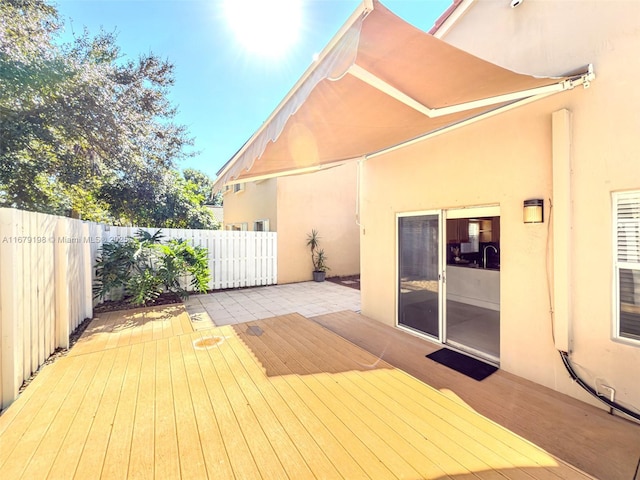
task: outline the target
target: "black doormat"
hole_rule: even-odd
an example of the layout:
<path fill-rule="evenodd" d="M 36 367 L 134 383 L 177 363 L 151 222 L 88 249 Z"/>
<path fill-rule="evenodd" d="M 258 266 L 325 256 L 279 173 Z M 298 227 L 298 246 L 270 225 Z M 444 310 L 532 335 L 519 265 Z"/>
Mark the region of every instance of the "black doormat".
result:
<path fill-rule="evenodd" d="M 426 357 L 457 371 L 478 381 L 482 380 L 494 373 L 498 368 L 481 361 L 474 358 L 446 348 L 443 348 L 425 356 Z"/>

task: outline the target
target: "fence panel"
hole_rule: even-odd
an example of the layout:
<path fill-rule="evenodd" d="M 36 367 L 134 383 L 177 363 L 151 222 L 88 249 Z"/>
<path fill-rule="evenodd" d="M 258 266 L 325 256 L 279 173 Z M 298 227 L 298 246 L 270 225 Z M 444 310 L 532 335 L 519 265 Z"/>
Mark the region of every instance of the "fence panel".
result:
<path fill-rule="evenodd" d="M 277 232 L 260 232 L 238 231 L 167 229 L 162 229 L 163 243 L 172 239 L 182 239 L 187 241 L 192 245 L 207 248 L 208 252 L 208 265 L 212 277 L 209 283 L 209 290 L 264 285 L 271 285 L 277 283 Z M 160 229 L 148 228 L 109 226 L 104 226 L 102 233 L 103 242 L 123 240 L 141 230 L 154 234 Z M 191 279 L 185 276 L 181 284 L 185 287 L 190 285 Z"/>
<path fill-rule="evenodd" d="M 4 208 L 0 208 L 0 401 L 3 408 L 12 403 L 25 379 L 29 378 L 58 347 L 68 348 L 70 335 L 84 319 L 92 317 L 94 303 L 92 287 L 95 280 L 95 262 L 104 243 L 133 236 L 139 228 L 107 226 L 68 218 Z M 210 290 L 273 284 L 277 283 L 277 234 L 273 232 L 242 232 L 174 229 L 162 229 L 163 241 L 182 239 L 208 250 L 208 265 L 212 277 L 208 286 Z M 183 287 L 190 287 L 191 278 L 187 277 L 180 280 Z M 158 228 L 142 228 L 153 235 Z"/>
<path fill-rule="evenodd" d="M 90 225 L 82 221 L 0 207 L 0 400 L 3 407 L 8 406 L 16 397 L 21 384 L 43 364 L 46 359 L 59 347 L 68 348 L 69 335 L 84 319 L 92 316 L 93 309 L 91 292 L 92 270 L 94 257 L 91 253 L 97 251 L 99 239 L 92 236 Z"/>

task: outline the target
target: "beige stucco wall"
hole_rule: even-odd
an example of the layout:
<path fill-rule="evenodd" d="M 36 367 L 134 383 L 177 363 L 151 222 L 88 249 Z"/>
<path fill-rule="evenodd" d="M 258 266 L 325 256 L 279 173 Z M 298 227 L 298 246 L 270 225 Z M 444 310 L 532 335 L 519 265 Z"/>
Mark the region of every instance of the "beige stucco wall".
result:
<path fill-rule="evenodd" d="M 245 185 L 245 190 L 235 193 L 231 191 L 224 194 L 224 225 L 246 222 L 249 231 L 254 231 L 254 222 L 258 220 L 269 220 L 269 227 L 270 231 L 277 231 L 277 216 L 276 212 L 277 204 L 276 200 L 277 178 L 256 182 L 250 182 Z"/>
<path fill-rule="evenodd" d="M 287 283 L 310 280 L 312 276 L 312 264 L 306 244 L 307 234 L 313 229 L 318 230 L 320 237 L 320 246 L 325 250 L 331 270 L 327 272 L 327 276 L 336 276 L 357 274 L 360 270 L 360 262 L 359 229 L 356 223 L 356 185 L 357 165 L 355 161 L 341 166 L 310 174 L 279 178 L 277 192 L 278 214 L 278 283 Z"/>
<path fill-rule="evenodd" d="M 361 247 L 363 313 L 391 325 L 395 323 L 396 293 L 396 266 L 395 215 L 399 212 L 437 209 L 499 203 L 501 212 L 501 365 L 503 369 L 584 400 L 589 398 L 569 380 L 552 341 L 548 294 L 547 264 L 553 253 L 553 243 L 547 252 L 549 204 L 545 205 L 547 221 L 541 225 L 522 224 L 522 201 L 528 198 L 552 198 L 552 112 L 567 108 L 571 112 L 572 192 L 570 208 L 570 282 L 566 289 L 571 305 L 570 325 L 572 357 L 582 376 L 591 383 L 600 377 L 616 389 L 616 400 L 640 409 L 640 382 L 636 381 L 640 364 L 640 347 L 612 341 L 612 248 L 611 191 L 640 188 L 640 147 L 636 139 L 640 128 L 640 94 L 634 83 L 639 74 L 640 31 L 637 25 L 640 14 L 640 2 L 556 2 L 527 0 L 517 9 L 508 8 L 508 2 L 479 1 L 444 39 L 487 59 L 519 71 L 534 74 L 560 74 L 587 63 L 594 63 L 597 78 L 588 90 L 577 89 L 365 162 L 363 185 Z"/>

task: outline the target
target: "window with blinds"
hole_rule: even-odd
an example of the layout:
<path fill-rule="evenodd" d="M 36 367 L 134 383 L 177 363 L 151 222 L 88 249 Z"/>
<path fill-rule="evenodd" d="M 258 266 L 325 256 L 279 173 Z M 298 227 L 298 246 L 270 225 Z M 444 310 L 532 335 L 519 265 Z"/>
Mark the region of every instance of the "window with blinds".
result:
<path fill-rule="evenodd" d="M 613 197 L 614 205 L 615 253 L 614 262 L 615 268 L 617 304 L 616 313 L 616 337 L 640 341 L 640 191 L 614 193 Z"/>
<path fill-rule="evenodd" d="M 254 222 L 254 231 L 268 232 L 269 230 L 269 220 L 259 220 Z"/>
<path fill-rule="evenodd" d="M 245 222 L 243 223 L 237 223 L 227 224 L 226 226 L 226 230 L 229 231 L 247 231 L 247 223 Z"/>

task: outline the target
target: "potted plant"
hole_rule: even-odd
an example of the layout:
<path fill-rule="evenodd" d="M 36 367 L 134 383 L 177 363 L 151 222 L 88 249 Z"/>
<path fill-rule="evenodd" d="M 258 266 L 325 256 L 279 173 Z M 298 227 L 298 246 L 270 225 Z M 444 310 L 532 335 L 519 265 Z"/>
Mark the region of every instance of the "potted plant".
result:
<path fill-rule="evenodd" d="M 326 271 L 331 269 L 326 264 L 327 257 L 326 256 L 324 250 L 319 248 L 319 236 L 317 230 L 312 229 L 311 233 L 307 235 L 307 245 L 310 249 L 311 256 L 313 267 L 313 280 L 317 282 L 325 281 Z"/>

